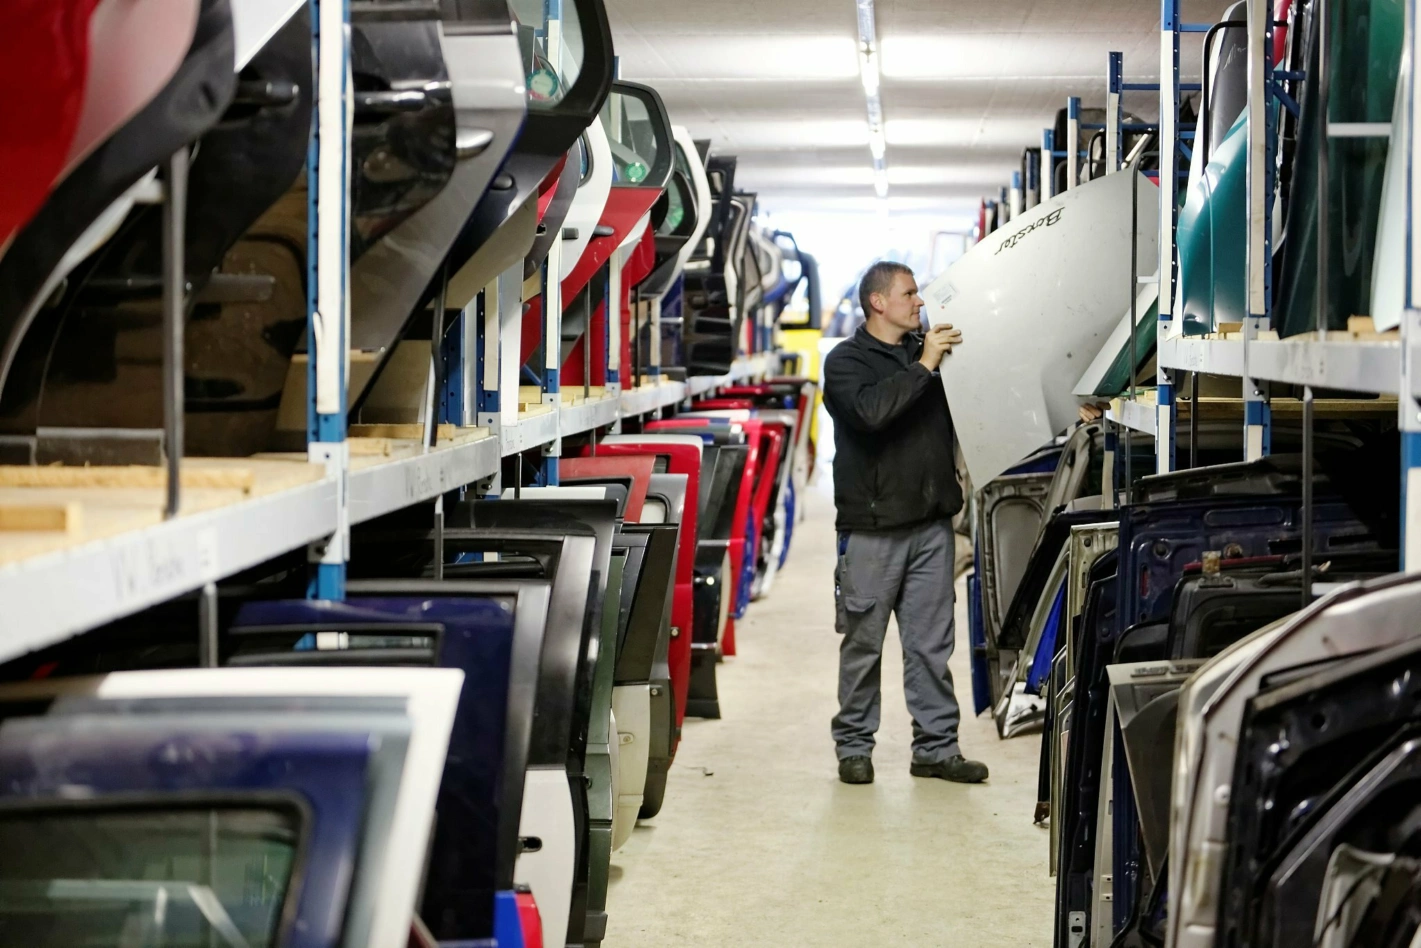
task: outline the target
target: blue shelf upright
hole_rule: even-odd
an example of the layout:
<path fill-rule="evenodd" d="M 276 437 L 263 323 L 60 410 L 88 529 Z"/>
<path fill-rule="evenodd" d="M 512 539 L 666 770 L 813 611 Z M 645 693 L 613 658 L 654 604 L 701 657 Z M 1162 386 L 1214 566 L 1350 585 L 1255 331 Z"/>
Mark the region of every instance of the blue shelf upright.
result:
<path fill-rule="evenodd" d="M 349 319 L 348 296 L 349 273 L 348 228 L 350 90 L 349 86 L 349 0 L 311 0 L 313 50 L 316 66 L 316 92 L 308 164 L 308 326 L 307 425 L 308 455 L 311 461 L 322 464 L 337 483 L 337 531 L 327 541 L 312 545 L 309 556 L 314 567 L 309 593 L 315 599 L 343 599 L 349 543 L 349 457 L 347 403 Z"/>

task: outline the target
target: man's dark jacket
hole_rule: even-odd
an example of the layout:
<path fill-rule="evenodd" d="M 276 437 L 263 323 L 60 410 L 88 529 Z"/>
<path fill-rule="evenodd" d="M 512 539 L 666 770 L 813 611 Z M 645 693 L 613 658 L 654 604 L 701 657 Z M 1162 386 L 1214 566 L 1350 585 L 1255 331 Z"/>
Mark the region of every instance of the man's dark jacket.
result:
<path fill-rule="evenodd" d="M 835 424 L 836 455 L 833 462 L 838 530 L 888 530 L 953 516 L 962 508 L 963 500 L 954 465 L 954 429 L 940 378 L 917 361 L 924 345 L 921 333 L 910 333 L 896 346 L 881 342 L 861 326 L 854 335 L 832 348 L 823 365 L 824 403 Z"/>

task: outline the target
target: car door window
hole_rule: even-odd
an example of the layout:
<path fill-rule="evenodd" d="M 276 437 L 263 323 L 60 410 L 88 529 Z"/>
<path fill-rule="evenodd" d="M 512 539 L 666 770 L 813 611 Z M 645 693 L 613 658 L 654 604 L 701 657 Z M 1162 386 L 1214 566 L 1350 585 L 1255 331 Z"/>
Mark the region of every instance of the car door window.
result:
<path fill-rule="evenodd" d="M 519 23 L 520 42 L 528 79 L 529 107 L 535 109 L 549 109 L 558 104 L 577 81 L 583 61 L 583 36 L 576 5 L 570 2 L 562 5 L 562 19 L 547 19 L 544 0 L 511 0 L 509 7 Z"/>
<path fill-rule="evenodd" d="M 23 808 L 0 814 L 0 851 L 14 855 L 0 861 L 0 943 L 38 948 L 79 948 L 201 948 L 275 945 L 300 846 L 301 821 L 296 807 L 75 807 Z"/>

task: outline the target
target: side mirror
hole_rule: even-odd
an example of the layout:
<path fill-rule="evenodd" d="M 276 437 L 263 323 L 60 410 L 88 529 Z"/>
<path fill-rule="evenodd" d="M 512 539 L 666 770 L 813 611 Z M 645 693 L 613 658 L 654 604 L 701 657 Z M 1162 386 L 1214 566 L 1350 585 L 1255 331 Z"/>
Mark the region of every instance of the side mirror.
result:
<path fill-rule="evenodd" d="M 675 158 L 675 149 L 671 124 L 659 94 L 651 87 L 635 83 L 616 81 L 601 111 L 601 120 L 611 148 L 614 162 L 614 186 L 664 189 L 670 180 Z"/>

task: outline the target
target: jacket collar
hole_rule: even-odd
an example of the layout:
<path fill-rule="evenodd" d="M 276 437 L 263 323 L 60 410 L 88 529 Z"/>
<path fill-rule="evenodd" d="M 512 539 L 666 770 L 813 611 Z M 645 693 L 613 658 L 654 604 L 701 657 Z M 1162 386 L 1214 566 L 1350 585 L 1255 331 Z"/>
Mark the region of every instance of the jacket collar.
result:
<path fill-rule="evenodd" d="M 921 349 L 922 342 L 922 333 L 909 331 L 896 346 L 885 343 L 874 336 L 861 324 L 856 330 L 854 338 L 856 343 L 893 355 L 905 354 L 910 357 Z"/>

